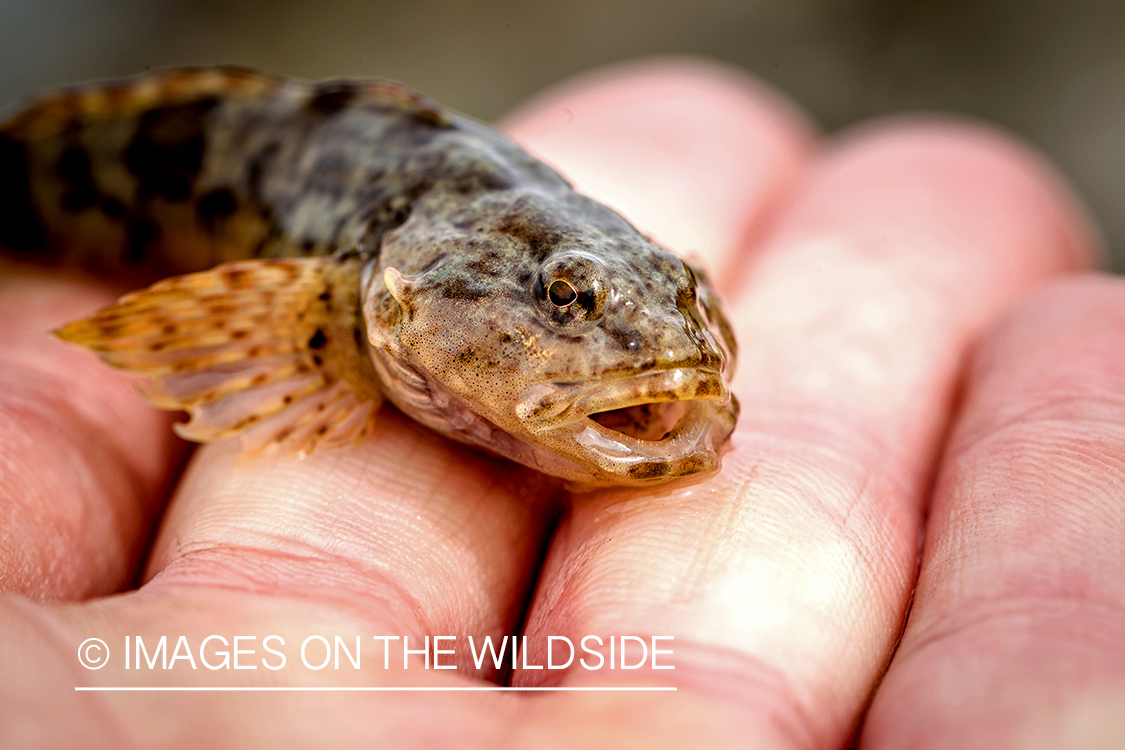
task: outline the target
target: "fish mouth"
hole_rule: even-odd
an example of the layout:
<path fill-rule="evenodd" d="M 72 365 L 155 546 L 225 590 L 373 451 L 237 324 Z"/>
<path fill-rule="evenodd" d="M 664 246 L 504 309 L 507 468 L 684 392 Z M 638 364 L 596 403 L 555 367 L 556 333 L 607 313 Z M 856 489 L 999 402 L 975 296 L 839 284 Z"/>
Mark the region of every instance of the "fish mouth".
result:
<path fill-rule="evenodd" d="M 645 484 L 684 475 L 703 473 L 719 468 L 718 450 L 733 430 L 738 408 L 719 372 L 694 368 L 670 368 L 584 385 L 542 384 L 529 388 L 517 404 L 516 413 L 527 430 L 553 443 L 567 442 L 612 476 L 631 484 Z"/>

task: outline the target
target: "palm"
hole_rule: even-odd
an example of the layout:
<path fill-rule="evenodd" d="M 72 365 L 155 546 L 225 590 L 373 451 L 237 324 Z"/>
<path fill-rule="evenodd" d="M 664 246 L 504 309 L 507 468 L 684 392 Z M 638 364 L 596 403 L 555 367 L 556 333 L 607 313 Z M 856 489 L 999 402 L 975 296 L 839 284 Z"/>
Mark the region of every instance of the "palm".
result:
<path fill-rule="evenodd" d="M 991 642 L 963 622 L 997 621 L 1004 601 L 1033 601 L 1043 590 L 1021 590 L 1056 544 L 1051 527 L 1006 538 L 999 529 L 1026 530 L 1020 503 L 996 503 L 997 492 L 1031 497 L 1054 477 L 1031 460 L 1009 477 L 1027 431 L 1064 443 L 1073 409 L 1046 425 L 1031 418 L 1040 402 L 1082 401 L 1088 382 L 1110 394 L 1125 380 L 1125 369 L 1109 355 L 1125 328 L 1121 285 L 1090 280 L 1037 298 L 989 338 L 957 403 L 957 374 L 970 345 L 1016 296 L 1055 273 L 1083 265 L 1091 244 L 1078 213 L 1028 157 L 992 135 L 953 125 L 891 125 L 815 153 L 794 118 L 760 93 L 712 71 L 655 67 L 595 83 L 540 104 L 512 122 L 511 130 L 580 182 L 676 249 L 697 250 L 724 289 L 742 348 L 736 387 L 744 412 L 723 472 L 698 485 L 650 490 L 609 490 L 570 499 L 540 475 L 456 446 L 384 409 L 374 434 L 352 449 L 278 461 L 238 459 L 235 444 L 198 449 L 164 510 L 161 497 L 182 449 L 168 437 L 167 418 L 134 401 L 127 380 L 40 333 L 109 300 L 109 295 L 78 282 L 13 275 L 4 280 L 5 395 L 0 396 L 6 445 L 0 578 L 8 590 L 72 605 L 5 600 L 5 727 L 55 726 L 50 742 L 154 743 L 167 736 L 302 746 L 326 739 L 491 747 L 513 735 L 528 746 L 636 742 L 641 746 L 834 747 L 848 742 L 893 652 L 915 583 L 917 544 L 952 405 L 961 403 L 937 492 L 913 622 L 867 722 L 866 740 L 919 746 L 921 731 L 1001 732 L 988 710 L 965 722 L 963 696 L 984 690 Z M 540 665 L 547 636 L 672 635 L 675 670 L 476 670 L 466 641 L 522 631 Z M 113 644 L 183 634 L 195 646 L 210 634 L 258 637 L 281 635 L 290 665 L 279 671 L 123 670 L 119 658 L 91 673 L 73 663 L 76 644 L 93 635 Z M 74 693 L 73 685 L 247 685 L 484 686 L 499 678 L 516 685 L 677 686 L 677 693 L 556 693 L 537 697 L 451 693 L 102 693 Z M 403 669 L 397 643 L 386 671 L 372 635 L 457 636 L 454 670 Z M 309 670 L 295 664 L 296 646 L 309 634 L 364 638 L 364 668 Z M 1090 569 L 1064 555 L 1051 563 L 1109 581 L 1122 568 L 1119 530 L 1092 535 L 1100 566 Z M 1083 529 L 1107 510 L 1096 502 L 1050 506 L 1055 528 Z M 1124 440 L 1119 413 L 1099 428 L 1120 482 Z M 1074 464 L 1108 488 L 1102 457 Z M 1084 368 L 1049 352 L 1052 345 L 1082 349 Z M 1023 572 L 998 578 L 999 558 Z M 147 547 L 150 524 L 160 514 L 159 531 Z M 1011 439 L 988 442 L 1001 424 Z M 1042 547 L 1011 562 L 1028 543 Z M 940 672 L 941 663 L 977 665 Z M 1079 345 L 1071 331 L 1098 338 Z"/>

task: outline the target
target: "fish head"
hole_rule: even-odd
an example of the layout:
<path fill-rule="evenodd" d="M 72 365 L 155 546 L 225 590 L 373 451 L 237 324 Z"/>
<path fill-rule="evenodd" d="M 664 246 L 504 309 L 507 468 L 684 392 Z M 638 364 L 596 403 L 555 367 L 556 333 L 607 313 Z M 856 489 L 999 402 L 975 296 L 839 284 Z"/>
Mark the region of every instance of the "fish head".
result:
<path fill-rule="evenodd" d="M 404 230 L 388 242 L 388 252 L 366 277 L 364 309 L 373 359 L 386 395 L 413 418 L 443 433 L 562 478 L 578 489 L 606 485 L 645 485 L 717 470 L 723 447 L 734 428 L 739 406 L 729 390 L 736 342 L 711 285 L 700 271 L 646 238 L 612 210 L 572 192 L 560 197 L 518 195 L 477 214 L 494 218 Z M 400 270 L 387 261 L 395 258 L 425 258 L 430 257 L 418 270 Z"/>

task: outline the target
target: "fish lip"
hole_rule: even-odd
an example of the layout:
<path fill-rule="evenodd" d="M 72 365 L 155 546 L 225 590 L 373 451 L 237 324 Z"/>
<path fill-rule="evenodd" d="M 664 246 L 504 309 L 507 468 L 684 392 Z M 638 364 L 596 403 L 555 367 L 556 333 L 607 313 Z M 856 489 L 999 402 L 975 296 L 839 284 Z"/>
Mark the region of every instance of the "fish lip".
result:
<path fill-rule="evenodd" d="M 700 401 L 713 402 L 720 406 L 729 403 L 731 396 L 726 384 L 718 371 L 692 367 L 680 367 L 651 370 L 587 383 L 545 383 L 532 386 L 524 392 L 515 407 L 516 415 L 525 426 L 533 432 L 544 432 L 586 421 L 594 414 L 649 403 L 680 401 Z"/>
<path fill-rule="evenodd" d="M 575 435 L 576 442 L 588 450 L 600 455 L 604 461 L 626 467 L 639 462 L 665 462 L 674 461 L 703 450 L 711 452 L 705 442 L 711 423 L 711 417 L 716 416 L 721 408 L 712 402 L 693 402 L 689 409 L 667 436 L 658 441 L 642 440 L 604 426 L 589 417 Z"/>
<path fill-rule="evenodd" d="M 687 367 L 654 370 L 589 384 L 542 384 L 529 388 L 517 404 L 517 412 L 526 428 L 550 442 L 568 443 L 592 459 L 602 471 L 634 484 L 645 484 L 683 475 L 702 473 L 718 468 L 720 447 L 733 428 L 733 411 L 731 393 L 719 372 L 698 368 Z M 604 426 L 591 418 L 593 414 L 642 404 L 673 401 L 690 402 L 687 412 L 664 439 L 656 441 L 640 439 Z"/>
<path fill-rule="evenodd" d="M 572 408 L 578 409 L 588 417 L 593 414 L 649 403 L 684 401 L 704 401 L 724 404 L 730 401 L 730 393 L 720 373 L 712 370 L 688 367 L 655 370 L 624 378 L 614 380 L 585 390 L 575 401 Z"/>

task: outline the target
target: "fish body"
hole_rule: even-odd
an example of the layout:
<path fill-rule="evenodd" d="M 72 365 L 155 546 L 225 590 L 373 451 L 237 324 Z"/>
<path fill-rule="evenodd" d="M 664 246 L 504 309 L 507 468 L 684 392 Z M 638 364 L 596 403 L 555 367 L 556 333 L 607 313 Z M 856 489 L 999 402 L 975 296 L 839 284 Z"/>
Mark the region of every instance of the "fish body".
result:
<path fill-rule="evenodd" d="M 191 412 L 179 433 L 202 442 L 242 432 L 248 450 L 280 446 L 302 450 L 347 444 L 365 431 L 384 397 L 418 421 L 448 436 L 563 478 L 576 486 L 641 485 L 715 470 L 738 413 L 728 386 L 736 346 L 713 290 L 700 272 L 646 238 L 616 212 L 573 190 L 563 178 L 492 128 L 447 110 L 395 83 L 337 80 L 312 85 L 235 68 L 179 70 L 52 94 L 0 123 L 0 245 L 7 256 L 85 269 L 141 284 L 172 276 L 58 332 L 61 337 L 93 349 L 111 364 L 152 377 L 145 394 L 157 405 Z"/>

